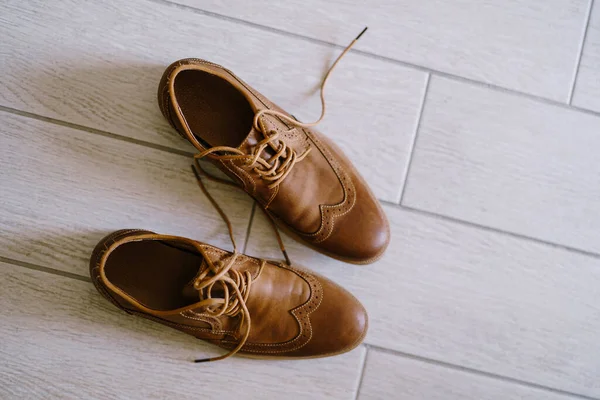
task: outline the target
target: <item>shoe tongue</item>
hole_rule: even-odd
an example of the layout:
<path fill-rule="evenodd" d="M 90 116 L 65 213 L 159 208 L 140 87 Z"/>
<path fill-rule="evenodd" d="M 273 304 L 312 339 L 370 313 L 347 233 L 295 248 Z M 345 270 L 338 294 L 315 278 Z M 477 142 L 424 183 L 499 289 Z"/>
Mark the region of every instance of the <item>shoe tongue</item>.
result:
<path fill-rule="evenodd" d="M 183 296 L 191 303 L 196 303 L 202 300 L 200 296 L 200 292 L 194 287 L 194 283 L 198 278 L 199 275 L 205 271 L 208 266 L 205 260 L 203 260 L 196 275 L 187 283 L 183 286 L 182 292 Z M 224 298 L 224 293 L 221 286 L 219 284 L 215 284 L 211 291 L 211 298 Z"/>
<path fill-rule="evenodd" d="M 194 286 L 194 282 L 196 281 L 198 277 L 208 266 L 205 260 L 203 260 L 196 274 L 189 282 L 185 284 L 182 290 L 183 296 L 191 303 L 200 301 L 199 292 Z"/>
<path fill-rule="evenodd" d="M 262 129 L 263 128 L 265 133 L 252 127 L 248 135 L 238 148 L 248 154 L 252 154 L 253 150 L 259 142 L 265 139 L 265 135 L 271 135 L 275 132 L 283 133 L 288 130 L 287 126 L 276 117 L 269 115 L 264 115 L 260 117 L 259 123 Z M 261 157 L 268 159 L 274 154 L 275 154 L 279 145 L 279 141 L 276 139 L 270 143 L 261 154 Z"/>

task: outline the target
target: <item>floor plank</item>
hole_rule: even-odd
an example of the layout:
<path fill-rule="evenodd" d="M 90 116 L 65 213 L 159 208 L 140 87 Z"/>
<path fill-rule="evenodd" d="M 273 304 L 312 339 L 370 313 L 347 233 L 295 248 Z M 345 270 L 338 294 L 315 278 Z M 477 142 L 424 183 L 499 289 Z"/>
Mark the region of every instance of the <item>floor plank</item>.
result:
<path fill-rule="evenodd" d="M 317 254 L 287 237 L 285 241 L 292 260 L 327 276 L 347 288 L 361 300 L 369 313 L 370 327 L 366 342 L 374 345 L 491 373 L 577 393 L 600 396 L 600 386 L 596 372 L 600 367 L 600 352 L 597 345 L 597 333 L 600 329 L 600 260 L 568 251 L 411 212 L 395 207 L 385 206 L 391 224 L 392 240 L 384 257 L 374 265 L 359 267 L 339 262 Z M 256 213 L 246 251 L 250 254 L 281 259 L 271 228 L 261 213 Z"/>
<path fill-rule="evenodd" d="M 520 0 L 460 0 L 412 1 L 392 2 L 384 0 L 361 2 L 310 0 L 279 2 L 260 0 L 231 7 L 229 3 L 216 0 L 173 0 L 179 3 L 188 5 L 296 34 L 345 45 L 366 25 L 371 29 L 356 46 L 360 49 L 394 59 L 540 96 L 566 102 L 571 88 L 584 27 L 589 0 L 538 0 L 524 2 Z"/>
<path fill-rule="evenodd" d="M 315 120 L 320 112 L 318 85 L 327 67 L 339 53 L 337 49 L 184 10 L 177 7 L 144 0 L 95 2 L 87 0 L 72 0 L 51 3 L 41 0 L 3 2 L 0 6 L 0 34 L 3 38 L 3 53 L 11 56 L 2 58 L 0 82 L 0 105 L 18 109 L 158 144 L 192 151 L 191 147 L 176 135 L 163 119 L 156 104 L 156 88 L 165 67 L 175 60 L 186 57 L 200 57 L 225 65 L 249 83 L 302 120 Z M 333 75 L 327 89 L 328 116 L 320 128 L 339 143 L 356 162 L 358 168 L 372 183 L 377 196 L 395 202 L 402 186 L 427 74 L 354 53 L 343 61 Z"/>
<path fill-rule="evenodd" d="M 352 352 L 341 356 L 317 360 L 264 362 L 236 357 L 226 361 L 197 365 L 190 361 L 200 356 L 221 354 L 219 350 L 192 337 L 155 323 L 128 315 L 118 310 L 98 294 L 92 284 L 54 275 L 0 263 L 0 274 L 3 283 L 0 292 L 0 338 L 0 355 L 3 361 L 0 365 L 0 398 L 52 398 L 71 399 L 94 398 L 111 399 L 222 398 L 243 393 L 243 398 L 281 399 L 281 386 L 273 382 L 285 382 L 285 392 L 288 399 L 354 399 L 354 392 L 362 363 L 364 348 L 359 348 Z"/>
<path fill-rule="evenodd" d="M 102 298 L 85 279 L 90 250 L 107 233 L 119 228 L 143 228 L 195 238 L 226 248 L 231 248 L 224 223 L 198 188 L 186 157 L 174 153 L 194 150 L 165 123 L 156 104 L 156 86 L 165 66 L 178 58 L 194 56 L 221 63 L 303 121 L 313 120 L 320 112 L 318 82 L 341 49 L 321 41 L 346 45 L 366 23 L 370 30 L 334 71 L 326 91 L 328 114 L 320 128 L 346 151 L 382 201 L 399 202 L 426 86 L 429 91 L 403 201 L 408 208 L 385 205 L 392 227 L 392 243 L 384 258 L 372 266 L 356 267 L 326 258 L 285 237 L 292 259 L 343 284 L 364 303 L 370 315 L 369 350 L 360 398 L 471 399 L 564 399 L 558 390 L 599 398 L 600 258 L 562 247 L 600 253 L 600 169 L 596 155 L 600 142 L 600 117 L 492 88 L 487 83 L 566 103 L 569 95 L 591 0 L 443 0 L 369 3 L 309 0 L 302 2 L 219 2 L 212 0 L 63 0 L 0 0 L 0 194 L 0 398 L 221 398 L 231 396 L 267 399 L 354 399 L 366 353 L 364 346 L 341 357 L 295 362 L 260 362 L 238 358 L 207 365 L 193 365 L 192 359 L 221 352 L 188 336 L 120 312 Z M 596 0 L 575 86 L 573 105 L 600 112 L 600 11 Z M 240 249 L 245 242 L 253 204 L 244 193 L 209 183 L 209 188 L 231 219 Z M 246 248 L 251 255 L 281 258 L 270 227 L 259 210 L 254 218 Z M 551 388 L 535 389 L 510 379 Z M 53 123 L 33 113 L 65 122 Z M 480 82 L 472 84 L 449 73 Z"/>
<path fill-rule="evenodd" d="M 587 35 L 583 51 L 574 93 L 572 103 L 574 105 L 600 112 L 600 4 L 596 1 L 592 8 Z"/>
<path fill-rule="evenodd" d="M 570 396 L 551 392 L 541 389 L 524 386 L 501 380 L 464 371 L 451 369 L 417 360 L 399 356 L 373 349 L 369 349 L 364 375 L 358 400 L 377 400 L 389 398 L 392 393 L 395 398 L 405 400 L 504 400 L 509 399 L 532 400 L 566 400 L 577 398 Z"/>
<path fill-rule="evenodd" d="M 587 251 L 600 253 L 600 179 L 600 167 L 597 150 L 600 146 L 600 118 L 548 104 L 443 78 L 433 77 L 431 81 L 405 193 L 404 205 Z"/>
<path fill-rule="evenodd" d="M 0 210 L 0 255 L 6 257 L 87 276 L 87 265 L 92 248 L 105 235 L 114 230 L 126 228 L 139 228 L 192 237 L 226 248 L 231 248 L 225 225 L 198 186 L 190 167 L 190 158 L 73 129 L 7 113 L 0 113 L 0 141 L 4 156 L 0 160 L 0 186 L 2 190 L 2 206 Z M 253 203 L 240 191 L 211 183 L 210 189 L 232 220 L 237 240 L 244 243 Z"/>

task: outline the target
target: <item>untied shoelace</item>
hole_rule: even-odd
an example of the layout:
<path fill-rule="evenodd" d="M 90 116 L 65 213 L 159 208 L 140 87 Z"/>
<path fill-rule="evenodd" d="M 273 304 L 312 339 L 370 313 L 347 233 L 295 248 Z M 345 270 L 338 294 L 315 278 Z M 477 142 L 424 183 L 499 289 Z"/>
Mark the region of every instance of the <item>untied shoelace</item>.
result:
<path fill-rule="evenodd" d="M 260 118 L 266 114 L 278 117 L 297 127 L 312 127 L 318 125 L 325 117 L 326 107 L 324 89 L 330 75 L 339 62 L 366 31 L 366 26 L 361 32 L 342 52 L 328 70 L 320 86 L 321 114 L 317 121 L 310 123 L 302 123 L 276 110 L 266 109 L 259 110 L 254 116 L 253 127 L 265 136 L 254 148 L 252 154 L 247 154 L 236 148 L 225 146 L 212 147 L 195 155 L 192 167 L 200 187 L 227 225 L 230 238 L 233 245 L 233 253 L 226 263 L 220 262 L 213 263 L 205 256 L 207 266 L 194 280 L 194 288 L 199 291 L 201 299 L 198 305 L 206 308 L 207 312 L 216 317 L 226 315 L 234 317 L 241 313 L 242 317 L 239 327 L 240 332 L 245 328 L 237 346 L 222 356 L 195 360 L 196 363 L 221 360 L 236 354 L 245 344 L 251 329 L 251 317 L 246 305 L 252 284 L 260 275 L 267 261 L 262 260 L 257 276 L 253 279 L 249 271 L 241 272 L 231 269 L 239 255 L 234 238 L 231 222 L 223 210 L 206 188 L 201 177 L 240 189 L 240 187 L 231 181 L 216 177 L 208 173 L 201 167 L 199 160 L 207 156 L 221 160 L 229 160 L 244 159 L 262 179 L 270 182 L 268 187 L 273 188 L 280 184 L 289 174 L 296 163 L 302 161 L 310 151 L 310 147 L 299 155 L 281 140 L 275 153 L 267 160 L 261 157 L 262 152 L 279 138 L 279 133 L 275 131 L 265 131 L 260 124 Z M 273 228 L 287 265 L 292 265 L 276 225 L 272 217 L 261 206 Z M 211 298 L 211 292 L 217 282 L 223 290 L 223 298 Z"/>

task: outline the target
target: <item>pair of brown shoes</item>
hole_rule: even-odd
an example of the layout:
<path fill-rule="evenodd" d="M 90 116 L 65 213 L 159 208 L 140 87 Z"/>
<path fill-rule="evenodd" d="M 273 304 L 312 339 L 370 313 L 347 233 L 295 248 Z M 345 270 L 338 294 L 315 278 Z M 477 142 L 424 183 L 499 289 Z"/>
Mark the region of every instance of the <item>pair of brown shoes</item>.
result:
<path fill-rule="evenodd" d="M 139 230 L 122 230 L 109 235 L 96 246 L 90 264 L 92 280 L 101 294 L 125 311 L 159 322 L 213 343 L 230 351 L 224 356 L 196 361 L 222 359 L 238 352 L 246 356 L 300 358 L 328 356 L 348 351 L 360 344 L 367 331 L 367 315 L 362 305 L 348 292 L 329 280 L 310 271 L 292 266 L 279 238 L 286 262 L 267 261 L 238 253 L 236 249 L 230 252 L 194 240 Z M 161 111 L 172 126 L 199 150 L 194 166 L 201 186 L 231 228 L 228 220 L 204 187 L 200 175 L 219 180 L 203 171 L 197 160 L 205 157 L 233 180 L 224 182 L 244 189 L 258 204 L 276 226 L 318 251 L 337 259 L 356 264 L 370 264 L 382 255 L 389 241 L 389 227 L 383 210 L 363 179 L 342 152 L 325 137 L 309 128 L 317 124 L 302 124 L 221 66 L 198 59 L 183 59 L 168 67 L 159 85 L 158 98 Z M 356 41 L 358 36 L 335 61 L 322 84 L 321 93 L 324 114 L 323 88 L 331 70 Z"/>

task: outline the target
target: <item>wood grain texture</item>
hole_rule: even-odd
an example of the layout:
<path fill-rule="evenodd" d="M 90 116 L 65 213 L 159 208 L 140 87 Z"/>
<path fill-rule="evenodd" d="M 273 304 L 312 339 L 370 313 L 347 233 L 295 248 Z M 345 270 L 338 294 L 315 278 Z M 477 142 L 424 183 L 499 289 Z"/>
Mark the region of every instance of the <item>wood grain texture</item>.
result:
<path fill-rule="evenodd" d="M 600 396 L 600 384 L 596 376 L 600 366 L 600 352 L 597 345 L 597 333 L 600 329 L 600 260 L 553 247 L 434 218 L 394 207 L 385 206 L 391 224 L 392 240 L 384 257 L 374 265 L 358 267 L 327 258 L 286 237 L 285 242 L 292 260 L 327 276 L 350 290 L 366 306 L 371 325 L 365 342 L 375 345 L 567 391 Z M 246 253 L 281 259 L 271 228 L 261 213 L 256 213 Z"/>
<path fill-rule="evenodd" d="M 175 60 L 186 57 L 200 57 L 223 65 L 302 120 L 315 120 L 320 112 L 318 86 L 325 71 L 339 53 L 337 49 L 183 10 L 175 6 L 140 0 L 126 2 L 73 0 L 49 3 L 41 0 L 3 2 L 0 6 L 0 34 L 3 38 L 3 53 L 10 55 L 1 59 L 0 104 L 146 141 L 192 151 L 191 147 L 176 135 L 163 119 L 156 104 L 156 88 L 166 66 Z M 427 74 L 354 53 L 343 61 L 333 75 L 327 90 L 328 116 L 320 128 L 339 143 L 367 178 L 380 198 L 396 202 L 402 184 Z"/>
<path fill-rule="evenodd" d="M 600 118 L 512 95 L 442 78 L 434 77 L 431 81 L 404 198 L 405 205 L 591 252 L 600 252 L 600 167 L 597 150 L 600 146 Z"/>
<path fill-rule="evenodd" d="M 388 398 L 392 393 L 395 399 L 410 400 L 500 400 L 512 399 L 527 400 L 565 400 L 577 398 L 571 396 L 553 393 L 545 390 L 523 386 L 500 380 L 463 371 L 450 369 L 444 367 L 375 350 L 370 348 L 358 400 L 377 400 Z"/>
<path fill-rule="evenodd" d="M 267 362 L 236 357 L 223 362 L 195 365 L 192 360 L 201 356 L 222 354 L 220 350 L 192 337 L 153 322 L 130 316 L 118 310 L 98 294 L 92 284 L 54 275 L 0 263 L 0 275 L 3 283 L 0 292 L 0 338 L 0 398 L 119 399 L 221 399 L 241 396 L 246 399 L 280 399 L 283 391 L 289 399 L 354 399 L 354 393 L 362 364 L 364 348 L 359 348 L 345 355 L 324 359 L 297 361 L 271 361 Z"/>
<path fill-rule="evenodd" d="M 592 8 L 586 41 L 584 46 L 573 98 L 572 103 L 574 105 L 600 112 L 600 6 L 597 0 Z"/>
<path fill-rule="evenodd" d="M 532 1 L 512 0 L 445 0 L 425 1 L 415 0 L 395 2 L 387 0 L 363 2 L 317 0 L 276 2 L 269 0 L 261 0 L 237 4 L 233 8 L 229 2 L 215 0 L 174 0 L 177 2 L 305 36 L 345 45 L 366 25 L 370 30 L 357 45 L 358 49 L 437 70 L 561 101 L 567 101 L 570 91 L 583 32 L 589 0 L 536 0 Z"/>
<path fill-rule="evenodd" d="M 101 238 L 112 231 L 125 228 L 139 228 L 189 237 L 208 242 L 224 248 L 231 248 L 225 224 L 201 191 L 191 170 L 189 158 L 101 136 L 6 113 L 0 113 L 0 141 L 3 154 L 0 160 L 0 186 L 2 190 L 2 205 L 0 209 L 0 255 L 44 266 L 88 276 L 87 265 L 92 249 Z M 252 203 L 243 192 L 212 183 L 209 189 L 224 207 L 234 225 L 236 238 L 243 244 L 251 213 Z"/>
<path fill-rule="evenodd" d="M 334 71 L 327 88 L 328 115 L 319 128 L 343 148 L 382 200 L 399 201 L 428 75 L 421 70 L 400 66 L 404 62 L 563 102 L 568 99 L 590 0 L 461 0 L 344 2 L 339 0 L 225 2 L 190 0 L 174 1 L 230 17 L 197 11 L 163 0 L 98 1 L 88 0 L 7 0 L 0 3 L 0 105 L 108 132 L 92 133 L 0 111 L 0 257 L 86 276 L 90 252 L 100 238 L 118 228 L 142 228 L 190 237 L 231 249 L 225 225 L 197 186 L 187 157 L 118 139 L 114 134 L 180 150 L 193 151 L 165 122 L 156 104 L 156 87 L 165 66 L 182 57 L 200 57 L 222 64 L 301 120 L 313 120 L 319 113 L 319 81 L 340 50 L 318 40 L 346 45 L 366 23 L 370 28 L 357 48 L 383 57 L 351 52 Z M 600 258 L 387 205 L 393 240 L 383 260 L 364 268 L 340 263 L 284 238 L 293 260 L 344 285 L 365 304 L 371 320 L 366 343 L 459 366 L 455 369 L 370 349 L 360 398 L 455 399 L 566 399 L 560 395 L 465 371 L 471 369 L 600 399 L 598 332 L 600 328 Z M 354 399 L 366 348 L 335 358 L 289 362 L 236 359 L 196 366 L 189 361 L 222 351 L 158 324 L 122 314 L 98 294 L 90 283 L 0 262 L 0 398 L 169 398 Z M 592 252 L 600 252 L 600 169 L 596 156 L 600 143 L 600 118 L 433 74 L 403 202 L 407 206 Z M 599 4 L 595 5 L 572 104 L 600 112 Z M 240 250 L 245 242 L 253 202 L 242 192 L 209 183 L 209 189 L 231 218 Z M 251 227 L 246 251 L 255 256 L 281 258 L 270 227 L 259 210 Z"/>

